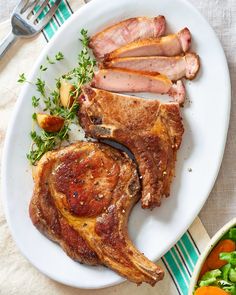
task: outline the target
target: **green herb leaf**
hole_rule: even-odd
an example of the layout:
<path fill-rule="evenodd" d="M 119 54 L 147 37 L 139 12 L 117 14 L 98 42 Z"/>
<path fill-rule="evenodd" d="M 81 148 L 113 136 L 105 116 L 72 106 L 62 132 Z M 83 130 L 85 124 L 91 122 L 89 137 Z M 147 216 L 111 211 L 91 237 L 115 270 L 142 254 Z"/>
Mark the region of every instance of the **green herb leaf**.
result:
<path fill-rule="evenodd" d="M 88 47 L 89 42 L 88 31 L 82 28 L 80 33 L 81 33 L 82 38 L 80 40 L 82 43 L 83 47 Z"/>
<path fill-rule="evenodd" d="M 59 52 L 55 55 L 55 59 L 58 61 L 63 60 L 64 59 L 64 55 L 60 52 Z"/>
<path fill-rule="evenodd" d="M 55 62 L 48 56 L 47 55 L 46 59 L 49 64 L 55 64 Z"/>
<path fill-rule="evenodd" d="M 37 80 L 35 84 L 36 86 L 37 91 L 44 97 L 46 96 L 45 84 L 45 80 L 44 82 L 41 78 L 37 78 Z"/>
<path fill-rule="evenodd" d="M 39 106 L 39 104 L 40 98 L 36 98 L 34 95 L 32 98 L 32 106 L 35 108 Z"/>
<path fill-rule="evenodd" d="M 22 83 L 26 82 L 26 78 L 24 73 L 23 73 L 19 75 L 19 79 L 17 81 L 18 83 Z"/>
<path fill-rule="evenodd" d="M 43 65 L 40 65 L 40 70 L 42 71 L 46 71 L 47 69 L 48 68 Z"/>
<path fill-rule="evenodd" d="M 58 79 L 56 79 L 56 88 L 59 89 L 60 89 L 61 85 L 61 83 L 60 78 Z"/>
<path fill-rule="evenodd" d="M 41 98 L 44 105 L 43 111 L 46 111 L 53 115 L 61 116 L 65 121 L 63 126 L 60 131 L 53 133 L 49 133 L 41 129 L 39 132 L 33 131 L 29 134 L 32 140 L 32 145 L 27 157 L 32 165 L 35 165 L 46 152 L 60 146 L 61 142 L 65 140 L 69 140 L 69 134 L 71 123 L 78 123 L 77 114 L 79 107 L 77 99 L 81 92 L 81 86 L 86 83 L 90 82 L 94 74 L 94 68 L 97 62 L 90 57 L 88 48 L 89 38 L 86 30 L 82 29 L 81 32 L 81 37 L 82 49 L 78 56 L 78 65 L 68 73 L 57 79 L 56 80 L 56 86 L 55 90 L 49 92 L 44 80 L 38 77 L 35 84 L 37 90 L 41 96 L 40 98 L 32 97 L 32 105 L 35 107 L 39 106 Z M 63 107 L 60 102 L 60 96 L 61 78 L 68 80 L 70 80 L 75 89 L 69 93 L 74 99 L 72 106 L 68 108 Z M 53 64 L 57 61 L 64 60 L 64 55 L 59 51 L 55 56 L 55 60 L 47 56 L 47 61 L 49 64 Z M 41 65 L 39 70 L 45 71 L 47 67 Z M 34 113 L 31 118 L 36 121 L 36 114 Z M 23 73 L 21 79 L 22 80 L 25 78 Z"/>
<path fill-rule="evenodd" d="M 32 115 L 32 119 L 35 120 L 37 119 L 37 117 L 36 113 L 33 113 Z"/>

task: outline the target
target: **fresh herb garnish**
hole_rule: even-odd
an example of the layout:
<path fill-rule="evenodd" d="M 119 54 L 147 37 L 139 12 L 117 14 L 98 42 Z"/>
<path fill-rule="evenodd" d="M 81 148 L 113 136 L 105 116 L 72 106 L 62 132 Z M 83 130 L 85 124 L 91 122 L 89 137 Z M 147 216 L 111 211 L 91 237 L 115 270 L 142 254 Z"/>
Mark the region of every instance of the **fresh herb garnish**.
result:
<path fill-rule="evenodd" d="M 44 97 L 46 96 L 46 92 L 45 85 L 46 84 L 45 81 L 44 82 L 41 78 L 37 78 L 37 80 L 35 84 L 37 91 Z"/>
<path fill-rule="evenodd" d="M 36 113 L 33 113 L 32 115 L 32 119 L 35 121 L 37 117 Z"/>
<path fill-rule="evenodd" d="M 46 59 L 49 64 L 55 64 L 55 62 L 48 56 L 47 55 Z"/>
<path fill-rule="evenodd" d="M 42 71 L 46 71 L 47 69 L 47 67 L 43 65 L 40 65 L 40 70 Z"/>
<path fill-rule="evenodd" d="M 32 106 L 35 108 L 39 106 L 39 104 L 40 98 L 36 98 L 36 96 L 33 96 L 32 99 Z"/>
<path fill-rule="evenodd" d="M 68 140 L 68 132 L 70 129 L 67 121 L 64 125 L 59 132 L 51 133 L 47 132 L 43 130 L 41 131 L 40 135 L 35 132 L 37 131 L 31 131 L 30 136 L 32 140 L 32 143 L 30 151 L 27 155 L 27 157 L 31 164 L 34 165 L 46 152 L 52 150 L 64 140 Z"/>
<path fill-rule="evenodd" d="M 86 30 L 82 29 L 81 32 L 81 37 L 80 41 L 81 41 L 83 47 L 81 51 L 78 56 L 78 66 L 68 73 L 64 75 L 63 76 L 64 79 L 74 81 L 73 86 L 74 84 L 75 88 L 74 94 L 76 91 L 80 91 L 82 85 L 91 81 L 94 75 L 94 68 L 96 64 L 96 61 L 90 57 L 88 48 L 89 38 Z"/>
<path fill-rule="evenodd" d="M 86 83 L 90 82 L 94 74 L 94 69 L 96 62 L 90 57 L 88 47 L 89 38 L 86 30 L 82 29 L 81 32 L 81 37 L 82 49 L 78 56 L 78 65 L 68 73 L 63 75 L 56 80 L 55 90 L 50 91 L 42 77 L 38 77 L 35 83 L 33 83 L 39 93 L 39 97 L 33 96 L 32 99 L 32 106 L 36 108 L 43 104 L 43 111 L 48 111 L 50 115 L 59 116 L 64 119 L 64 126 L 57 132 L 46 132 L 45 130 L 41 130 L 38 132 L 34 130 L 35 122 L 33 125 L 33 129 L 30 134 L 32 141 L 31 147 L 27 157 L 31 164 L 34 166 L 44 153 L 60 146 L 61 142 L 69 139 L 69 134 L 71 123 L 78 123 L 77 114 L 79 106 L 77 100 L 77 99 L 81 92 L 81 86 Z M 61 79 L 69 80 L 72 87 L 68 95 L 73 98 L 73 103 L 68 107 L 62 106 L 60 98 Z M 60 52 L 58 52 L 53 59 L 47 55 L 46 60 L 48 64 L 53 64 L 64 59 L 64 55 Z M 24 72 L 19 77 L 18 83 L 22 83 L 27 82 Z M 47 70 L 47 66 L 41 65 L 40 68 L 41 72 L 45 72 Z M 37 121 L 37 114 L 34 112 L 32 116 L 33 121 Z"/>
<path fill-rule="evenodd" d="M 17 81 L 18 83 L 22 83 L 26 82 L 26 78 L 24 73 L 23 73 L 19 75 L 19 79 Z"/>
<path fill-rule="evenodd" d="M 60 61 L 64 59 L 64 54 L 63 56 L 62 52 L 58 52 L 55 56 L 54 59 L 48 56 L 47 55 L 46 59 L 49 64 L 54 64 L 57 62 L 55 61 Z"/>
<path fill-rule="evenodd" d="M 60 52 L 59 52 L 55 55 L 55 59 L 58 61 L 63 60 L 64 59 L 64 55 Z"/>

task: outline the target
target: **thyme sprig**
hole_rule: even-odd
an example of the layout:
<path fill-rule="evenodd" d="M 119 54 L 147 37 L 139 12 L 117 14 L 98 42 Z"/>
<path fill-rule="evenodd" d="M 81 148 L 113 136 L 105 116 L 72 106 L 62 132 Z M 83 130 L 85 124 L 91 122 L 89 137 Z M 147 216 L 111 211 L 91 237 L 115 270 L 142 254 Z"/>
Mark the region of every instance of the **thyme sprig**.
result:
<path fill-rule="evenodd" d="M 77 114 L 79 106 L 77 100 L 78 97 L 81 93 L 81 86 L 91 81 L 94 74 L 94 68 L 96 64 L 95 60 L 90 57 L 88 46 L 89 38 L 86 30 L 82 29 L 81 32 L 81 39 L 82 49 L 78 56 L 78 63 L 76 67 L 69 72 L 56 79 L 55 88 L 52 92 L 41 77 L 38 77 L 34 83 L 33 83 L 39 95 L 38 97 L 34 96 L 32 98 L 32 106 L 38 109 L 41 105 L 44 112 L 48 112 L 52 115 L 61 116 L 64 120 L 64 126 L 57 132 L 47 132 L 44 130 L 35 131 L 35 124 L 33 124 L 33 128 L 30 134 L 32 142 L 29 153 L 26 155 L 32 165 L 35 165 L 46 152 L 51 150 L 60 146 L 63 141 L 69 141 L 69 134 L 71 123 L 78 123 Z M 72 105 L 68 108 L 62 106 L 60 100 L 60 93 L 61 79 L 70 80 L 70 84 L 73 85 L 73 89 L 70 94 L 74 99 Z M 48 56 L 46 58 L 48 65 L 52 65 L 64 59 L 64 56 L 60 51 L 52 58 Z M 18 82 L 21 83 L 28 82 L 23 72 L 19 77 Z M 45 72 L 49 67 L 41 64 L 40 68 L 41 72 Z M 35 111 L 32 116 L 34 123 L 37 117 Z"/>
<path fill-rule="evenodd" d="M 72 81 L 72 83 L 75 88 L 74 93 L 82 91 L 81 90 L 81 86 L 91 81 L 94 75 L 94 68 L 96 65 L 96 61 L 90 57 L 89 51 L 88 48 L 89 38 L 86 30 L 82 29 L 81 32 L 81 38 L 80 40 L 82 44 L 82 49 L 78 56 L 78 66 L 76 67 L 68 73 L 62 76 L 65 79 L 74 81 L 74 84 Z"/>
<path fill-rule="evenodd" d="M 24 73 L 23 73 L 19 75 L 19 79 L 16 81 L 19 83 L 23 83 L 27 81 L 27 80 Z"/>

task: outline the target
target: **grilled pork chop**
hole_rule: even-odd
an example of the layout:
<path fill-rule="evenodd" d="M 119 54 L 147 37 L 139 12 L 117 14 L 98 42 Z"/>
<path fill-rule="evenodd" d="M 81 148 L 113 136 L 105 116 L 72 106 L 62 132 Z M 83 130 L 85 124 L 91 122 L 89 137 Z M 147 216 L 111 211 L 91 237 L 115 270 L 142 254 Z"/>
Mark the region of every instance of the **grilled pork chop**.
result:
<path fill-rule="evenodd" d="M 94 55 L 99 59 L 104 57 L 104 55 L 109 53 L 122 46 L 138 39 L 154 37 L 154 38 L 162 36 L 165 32 L 166 23 L 164 16 L 160 16 L 152 18 L 139 17 L 127 19 L 107 28 L 90 38 L 89 46 L 93 51 Z"/>
<path fill-rule="evenodd" d="M 180 146 L 184 130 L 180 113 L 179 104 L 175 103 L 162 103 L 157 100 L 148 100 L 141 98 L 116 94 L 109 92 L 88 87 L 84 87 L 83 93 L 80 97 L 80 102 L 79 117 L 81 125 L 84 129 L 87 135 L 95 138 L 102 139 L 106 138 L 114 140 L 126 146 L 134 155 L 137 161 L 142 180 L 142 208 L 153 208 L 160 205 L 163 196 L 168 196 L 170 192 L 170 187 L 174 174 L 176 154 Z"/>
<path fill-rule="evenodd" d="M 152 285 L 163 278 L 164 272 L 137 250 L 129 239 L 127 229 L 127 222 L 130 211 L 139 198 L 140 194 L 140 189 L 136 166 L 125 154 L 104 144 L 98 143 L 79 142 L 67 147 L 46 153 L 39 162 L 35 177 L 35 185 L 32 199 L 30 205 L 30 216 L 34 224 L 39 230 L 61 246 L 71 258 L 84 263 L 93 265 L 104 264 L 128 279 L 138 284 L 146 282 Z"/>
<path fill-rule="evenodd" d="M 94 77 L 92 81 L 92 85 L 97 88 L 110 91 L 119 92 L 147 92 L 163 94 L 168 94 L 174 98 L 178 103 L 183 104 L 186 97 L 186 93 L 184 85 L 180 79 L 176 84 L 171 83 L 173 82 L 165 76 L 158 73 L 153 73 L 141 71 L 137 71 L 125 69 L 115 68 L 110 68 L 108 69 L 101 69 L 95 73 Z"/>
<path fill-rule="evenodd" d="M 187 53 L 186 55 L 182 56 L 167 57 L 163 56 L 158 56 L 136 57 L 116 58 L 110 61 L 104 62 L 101 67 L 110 68 L 120 68 L 134 70 L 138 71 L 157 72 L 168 77 L 171 81 L 176 81 L 185 77 L 186 78 L 191 80 L 195 78 L 198 72 L 200 65 L 199 56 L 194 53 Z"/>
<path fill-rule="evenodd" d="M 177 33 L 178 34 L 173 34 L 158 38 L 152 38 L 142 39 L 134 41 L 115 50 L 110 53 L 105 55 L 105 60 L 110 60 L 114 58 L 123 57 L 147 56 L 176 56 L 186 52 L 189 50 L 191 43 L 191 34 L 188 28 L 184 28 L 184 29 Z"/>

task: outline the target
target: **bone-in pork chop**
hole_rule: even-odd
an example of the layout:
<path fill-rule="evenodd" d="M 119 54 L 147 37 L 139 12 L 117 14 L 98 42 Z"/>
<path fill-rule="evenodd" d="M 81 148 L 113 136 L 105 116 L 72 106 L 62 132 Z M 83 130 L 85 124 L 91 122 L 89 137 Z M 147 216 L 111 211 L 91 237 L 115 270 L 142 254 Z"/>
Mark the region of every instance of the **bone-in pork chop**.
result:
<path fill-rule="evenodd" d="M 123 153 L 104 144 L 98 143 L 79 142 L 67 147 L 46 153 L 39 162 L 35 177 L 35 185 L 32 199 L 30 205 L 30 215 L 34 224 L 39 230 L 61 246 L 71 258 L 89 265 L 104 264 L 128 279 L 138 284 L 146 282 L 152 285 L 163 278 L 164 272 L 137 250 L 129 239 L 127 229 L 127 223 L 130 211 L 140 196 L 140 188 L 136 165 Z"/>
<path fill-rule="evenodd" d="M 142 180 L 142 208 L 153 208 L 160 205 L 163 196 L 168 196 L 170 192 L 170 186 L 174 175 L 176 155 L 181 143 L 184 130 L 180 113 L 180 108 L 178 103 L 162 103 L 157 100 L 148 100 L 141 98 L 116 94 L 110 92 L 89 87 L 84 87 L 83 93 L 80 97 L 80 105 L 79 116 L 80 122 L 87 135 L 96 138 L 106 138 L 114 140 L 128 147 L 135 157 L 138 165 Z"/>

